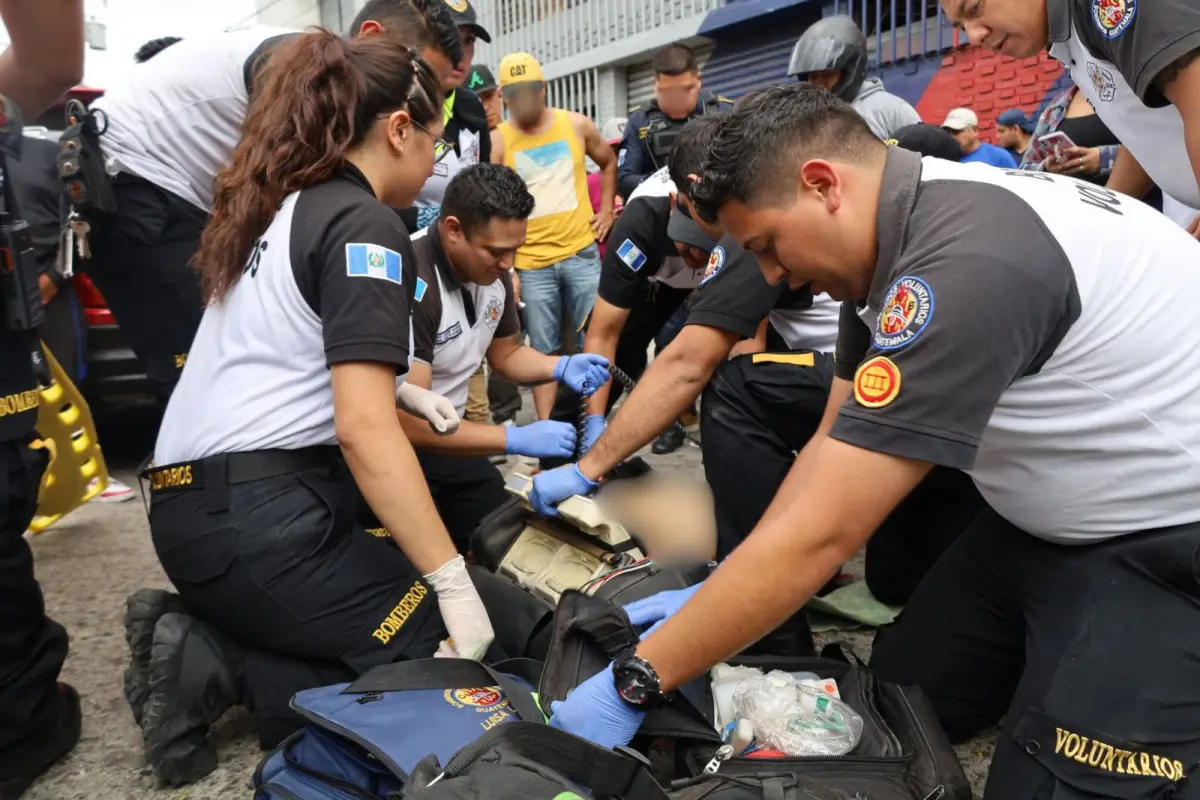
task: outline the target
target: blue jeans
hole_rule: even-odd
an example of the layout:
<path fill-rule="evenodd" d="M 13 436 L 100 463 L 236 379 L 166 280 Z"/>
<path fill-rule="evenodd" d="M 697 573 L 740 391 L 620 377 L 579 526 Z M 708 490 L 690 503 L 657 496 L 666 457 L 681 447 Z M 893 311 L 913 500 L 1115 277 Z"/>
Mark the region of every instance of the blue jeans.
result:
<path fill-rule="evenodd" d="M 532 347 L 539 352 L 549 354 L 560 351 L 562 347 L 562 320 L 564 301 L 570 317 L 571 326 L 576 331 L 577 347 L 582 350 L 583 338 L 582 328 L 595 302 L 600 274 L 601 263 L 597 246 L 593 243 L 576 254 L 561 261 L 541 268 L 521 270 L 519 274 L 526 327 Z"/>

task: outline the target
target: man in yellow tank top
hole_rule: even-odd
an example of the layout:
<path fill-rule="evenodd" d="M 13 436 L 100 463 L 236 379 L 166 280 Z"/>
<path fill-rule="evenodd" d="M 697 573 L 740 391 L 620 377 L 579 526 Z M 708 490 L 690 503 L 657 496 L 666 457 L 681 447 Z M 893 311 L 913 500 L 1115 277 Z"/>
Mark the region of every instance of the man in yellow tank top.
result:
<path fill-rule="evenodd" d="M 545 82 L 539 63 L 528 53 L 513 53 L 502 59 L 498 72 L 501 92 L 510 117 L 492 132 L 492 161 L 512 168 L 523 178 L 536 203 L 528 224 L 527 242 L 517 253 L 515 263 L 531 346 L 547 355 L 561 350 L 564 307 L 577 334 L 577 346 L 582 348 L 582 328 L 595 301 L 600 273 L 600 260 L 596 242 L 605 240 L 612 225 L 617 165 L 614 153 L 591 120 L 580 113 L 547 107 Z M 587 186 L 586 155 L 601 167 L 603 177 L 601 211 L 593 213 Z M 534 387 L 534 399 L 539 418 L 548 418 L 555 399 L 555 384 Z"/>

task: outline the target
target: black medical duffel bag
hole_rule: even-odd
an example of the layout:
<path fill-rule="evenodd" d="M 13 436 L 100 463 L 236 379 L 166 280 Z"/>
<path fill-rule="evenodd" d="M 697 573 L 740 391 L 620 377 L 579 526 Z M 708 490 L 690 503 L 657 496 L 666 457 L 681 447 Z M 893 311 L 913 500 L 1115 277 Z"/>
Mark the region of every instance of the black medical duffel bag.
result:
<path fill-rule="evenodd" d="M 683 686 L 667 704 L 648 713 L 634 743 L 640 746 L 660 739 L 674 744 L 678 797 L 738 800 L 745 798 L 813 798 L 868 797 L 872 800 L 972 800 L 969 782 L 927 699 L 918 688 L 897 686 L 878 679 L 868 668 L 833 658 L 731 657 L 730 664 L 758 667 L 764 671 L 812 672 L 837 681 L 841 698 L 863 718 L 864 726 L 860 741 L 851 754 L 833 757 L 754 758 L 731 755 L 714 726 L 712 686 L 706 676 Z M 606 667 L 617 655 L 636 645 L 638 634 L 619 605 L 607 599 L 572 591 L 564 593 L 557 608 L 553 639 L 538 689 L 543 707 L 565 698 L 570 690 Z M 813 794 L 817 786 L 827 794 Z"/>

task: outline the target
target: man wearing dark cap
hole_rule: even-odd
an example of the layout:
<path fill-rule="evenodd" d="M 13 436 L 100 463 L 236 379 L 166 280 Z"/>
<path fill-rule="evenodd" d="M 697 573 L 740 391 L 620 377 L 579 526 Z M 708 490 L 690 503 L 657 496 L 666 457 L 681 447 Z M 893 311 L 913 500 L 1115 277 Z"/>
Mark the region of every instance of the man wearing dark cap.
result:
<path fill-rule="evenodd" d="M 1024 155 L 1032 143 L 1032 133 L 1034 129 L 1034 122 L 1020 109 L 1012 108 L 999 115 L 996 122 L 997 140 L 998 144 L 1009 151 L 1016 159 L 1020 165 Z"/>
<path fill-rule="evenodd" d="M 480 99 L 486 112 L 489 131 L 494 130 L 499 124 L 502 118 L 502 102 L 497 81 L 489 68 L 481 64 L 475 64 L 471 66 L 466 84 L 466 88 L 474 92 Z"/>
<path fill-rule="evenodd" d="M 957 140 L 950 133 L 939 127 L 923 123 L 903 127 L 897 131 L 894 138 L 887 140 L 888 144 L 900 147 L 920 154 L 957 162 L 961 160 L 963 154 L 962 149 Z"/>

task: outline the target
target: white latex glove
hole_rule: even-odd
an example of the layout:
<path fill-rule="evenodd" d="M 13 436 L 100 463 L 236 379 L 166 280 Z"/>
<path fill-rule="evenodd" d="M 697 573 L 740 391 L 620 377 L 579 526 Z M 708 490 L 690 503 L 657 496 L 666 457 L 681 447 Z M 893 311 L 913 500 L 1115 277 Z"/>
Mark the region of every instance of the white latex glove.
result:
<path fill-rule="evenodd" d="M 435 571 L 423 577 L 433 588 L 437 596 L 442 617 L 450 636 L 448 644 L 451 652 L 443 652 L 448 642 L 443 642 L 438 651 L 437 656 L 455 656 L 479 661 L 495 637 L 487 612 L 467 571 L 464 559 L 461 554 Z"/>
<path fill-rule="evenodd" d="M 459 427 L 461 420 L 453 404 L 442 396 L 431 391 L 405 381 L 397 388 L 397 400 L 399 407 L 409 413 L 426 419 L 435 432 L 442 435 L 452 434 Z"/>

